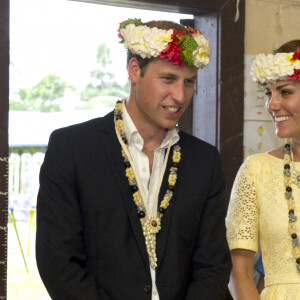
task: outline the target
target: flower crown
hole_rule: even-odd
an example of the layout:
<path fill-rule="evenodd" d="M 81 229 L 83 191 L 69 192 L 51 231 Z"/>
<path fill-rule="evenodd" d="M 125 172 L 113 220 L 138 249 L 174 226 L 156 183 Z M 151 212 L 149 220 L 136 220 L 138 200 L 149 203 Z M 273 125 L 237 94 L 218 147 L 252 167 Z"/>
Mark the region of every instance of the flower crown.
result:
<path fill-rule="evenodd" d="M 260 84 L 274 83 L 278 80 L 300 80 L 300 48 L 298 48 L 297 51 L 288 53 L 266 54 L 258 54 L 254 59 L 252 63 L 251 68 L 250 75 L 254 78 L 252 79 Z"/>
<path fill-rule="evenodd" d="M 171 62 L 180 66 L 184 66 L 185 65 L 189 67 L 204 68 L 209 63 L 211 51 L 209 45 L 209 40 L 205 38 L 199 30 L 190 28 L 190 27 L 180 31 L 175 29 L 165 30 L 154 27 L 152 28 L 142 24 L 141 19 L 128 19 L 120 24 L 118 37 L 122 39 L 120 43 L 124 43 L 124 47 L 132 53 L 140 56 L 143 58 L 149 58 L 153 57 L 166 58 Z"/>

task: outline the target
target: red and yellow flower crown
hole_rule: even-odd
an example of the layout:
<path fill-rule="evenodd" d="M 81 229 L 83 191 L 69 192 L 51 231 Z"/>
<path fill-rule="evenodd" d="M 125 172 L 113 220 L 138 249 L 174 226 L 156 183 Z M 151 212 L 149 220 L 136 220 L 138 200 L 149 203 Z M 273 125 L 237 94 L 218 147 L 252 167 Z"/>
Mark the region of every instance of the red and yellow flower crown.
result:
<path fill-rule="evenodd" d="M 136 54 L 144 58 L 158 57 L 163 59 L 166 58 L 174 64 L 181 66 L 185 65 L 189 67 L 204 68 L 209 63 L 210 59 L 211 50 L 209 46 L 209 42 L 198 29 L 193 29 L 189 27 L 183 30 L 178 30 L 174 29 L 166 30 L 160 29 L 156 27 L 149 27 L 143 24 L 140 19 L 129 19 L 120 23 L 119 31 L 118 35 L 125 48 L 129 50 L 132 54 Z"/>
<path fill-rule="evenodd" d="M 252 63 L 250 75 L 253 77 L 253 81 L 255 81 L 260 84 L 273 83 L 279 80 L 300 80 L 300 47 L 295 52 L 285 53 L 270 54 L 264 53 L 256 55 Z"/>

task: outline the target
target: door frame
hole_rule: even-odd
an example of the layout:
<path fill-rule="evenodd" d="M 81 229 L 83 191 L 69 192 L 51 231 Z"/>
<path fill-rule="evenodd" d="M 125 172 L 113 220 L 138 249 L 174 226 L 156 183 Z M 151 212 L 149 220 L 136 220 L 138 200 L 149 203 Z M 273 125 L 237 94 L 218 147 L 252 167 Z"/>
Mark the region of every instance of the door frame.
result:
<path fill-rule="evenodd" d="M 210 38 L 214 50 L 213 54 L 214 62 L 199 77 L 197 88 L 198 92 L 193 104 L 193 110 L 190 110 L 190 116 L 193 120 L 193 134 L 215 145 L 219 150 L 223 164 L 226 183 L 225 200 L 229 201 L 230 190 L 237 171 L 243 160 L 243 110 L 244 88 L 244 42 L 245 20 L 245 0 L 184 0 L 134 0 L 70 0 L 118 6 L 191 14 L 198 17 L 203 33 Z M 9 0 L 0 0 L 0 7 L 0 133 L 0 271 L 1 287 L 5 288 L 0 290 L 0 299 L 6 299 L 7 257 L 7 227 L 8 193 L 7 171 L 8 167 L 8 121 L 9 97 Z"/>

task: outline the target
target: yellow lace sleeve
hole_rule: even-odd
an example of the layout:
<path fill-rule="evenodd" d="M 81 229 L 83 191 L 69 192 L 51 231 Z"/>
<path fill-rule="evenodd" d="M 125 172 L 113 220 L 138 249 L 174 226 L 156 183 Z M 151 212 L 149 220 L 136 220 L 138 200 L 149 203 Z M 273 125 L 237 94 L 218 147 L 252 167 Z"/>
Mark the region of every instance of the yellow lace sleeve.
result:
<path fill-rule="evenodd" d="M 251 250 L 257 252 L 258 250 L 258 215 L 257 192 L 253 178 L 258 174 L 254 174 L 255 166 L 251 166 L 251 161 L 248 157 L 240 168 L 235 179 L 232 190 L 226 219 L 227 237 L 230 250 L 237 248 Z"/>

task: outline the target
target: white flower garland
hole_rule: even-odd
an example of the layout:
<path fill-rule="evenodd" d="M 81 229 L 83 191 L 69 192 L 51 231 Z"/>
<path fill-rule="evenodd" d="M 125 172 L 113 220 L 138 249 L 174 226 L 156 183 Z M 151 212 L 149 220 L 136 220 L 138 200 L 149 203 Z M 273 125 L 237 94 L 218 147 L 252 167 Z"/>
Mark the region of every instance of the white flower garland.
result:
<path fill-rule="evenodd" d="M 177 144 L 173 145 L 172 165 L 170 169 L 168 180 L 169 185 L 161 202 L 158 208 L 157 214 L 149 213 L 147 215 L 147 210 L 141 192 L 138 181 L 135 176 L 130 155 L 130 153 L 126 154 L 128 146 L 123 118 L 122 106 L 124 99 L 116 102 L 114 116 L 115 127 L 117 136 L 121 145 L 121 152 L 124 159 L 125 169 L 125 174 L 128 180 L 128 182 L 133 191 L 133 200 L 137 207 L 137 215 L 140 220 L 143 231 L 145 242 L 150 264 L 153 269 L 157 267 L 156 244 L 156 235 L 161 229 L 161 222 L 164 214 L 169 205 L 172 198 L 174 189 L 177 179 L 177 172 L 181 159 L 181 147 Z M 171 143 L 166 154 L 165 167 L 167 162 Z M 164 167 L 162 171 L 164 173 Z"/>
<path fill-rule="evenodd" d="M 155 27 L 151 28 L 144 25 L 136 26 L 133 24 L 128 24 L 125 29 L 120 29 L 120 32 L 124 39 L 124 47 L 128 49 L 133 53 L 139 55 L 143 58 L 147 58 L 156 57 L 160 54 L 160 52 L 166 48 L 168 44 L 171 40 L 171 36 L 174 30 L 165 30 L 159 29 Z"/>
<path fill-rule="evenodd" d="M 202 68 L 209 64 L 210 59 L 211 51 L 209 44 L 209 40 L 207 39 L 201 34 L 197 32 L 198 33 L 193 34 L 193 36 L 198 45 L 198 49 L 193 52 L 194 60 L 194 64 L 196 68 Z"/>
<path fill-rule="evenodd" d="M 131 23 L 124 28 L 120 28 L 120 33 L 124 40 L 124 47 L 129 50 L 134 54 L 136 54 L 144 58 L 158 57 L 164 49 L 165 50 L 172 41 L 173 29 L 167 30 L 159 29 L 155 27 L 149 27 L 145 25 L 141 25 L 137 26 L 135 24 Z M 204 37 L 199 31 L 195 31 L 197 32 L 191 34 L 199 47 L 192 53 L 193 57 L 193 63 L 194 67 L 199 68 L 203 68 L 208 65 L 210 60 L 211 50 L 209 46 L 209 40 Z"/>
<path fill-rule="evenodd" d="M 294 74 L 295 70 L 300 69 L 300 59 L 293 59 L 294 52 L 289 53 L 278 53 L 274 55 L 272 54 L 264 54 L 266 53 L 256 55 L 252 63 L 251 68 L 250 74 L 253 78 L 253 81 L 263 84 L 270 82 L 270 83 L 274 83 L 278 80 L 286 80 L 290 76 Z"/>

